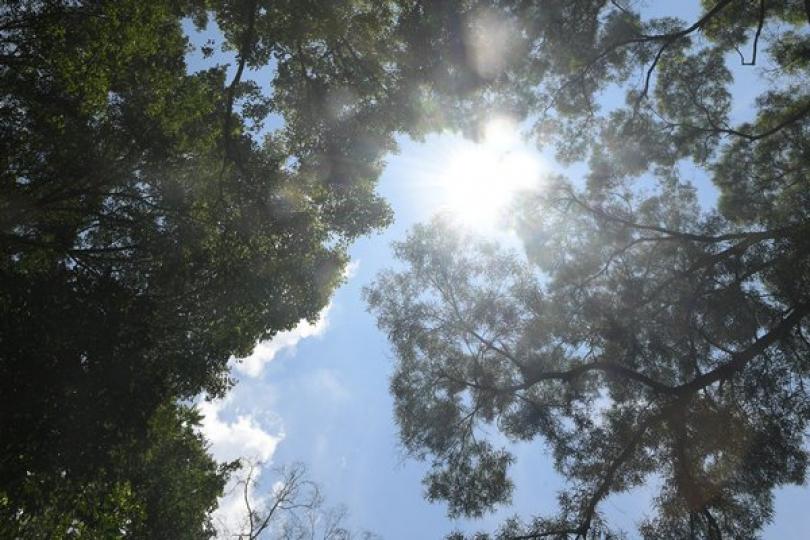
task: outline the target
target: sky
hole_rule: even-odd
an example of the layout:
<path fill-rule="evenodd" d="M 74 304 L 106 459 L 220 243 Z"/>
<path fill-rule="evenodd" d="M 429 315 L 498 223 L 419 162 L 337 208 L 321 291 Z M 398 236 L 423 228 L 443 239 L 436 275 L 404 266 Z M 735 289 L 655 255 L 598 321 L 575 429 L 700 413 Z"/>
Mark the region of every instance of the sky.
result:
<path fill-rule="evenodd" d="M 301 461 L 308 467 L 310 477 L 319 483 L 329 505 L 346 505 L 351 528 L 374 531 L 387 539 L 440 538 L 454 529 L 493 531 L 507 517 L 516 514 L 526 517 L 555 511 L 555 492 L 563 485 L 541 441 L 512 446 L 517 459 L 510 471 L 516 484 L 512 504 L 478 520 L 449 520 L 445 505 L 425 502 L 421 480 L 428 467 L 406 456 L 400 446 L 388 386 L 395 359 L 385 336 L 378 330 L 361 297 L 362 288 L 371 283 L 378 272 L 393 265 L 391 243 L 403 239 L 411 226 L 429 220 L 436 212 L 450 210 L 462 220 L 484 222 L 484 234 L 492 231 L 488 220 L 471 220 L 483 214 L 474 206 L 487 198 L 468 184 L 458 186 L 456 179 L 478 169 L 482 179 L 488 176 L 486 161 L 476 161 L 489 151 L 508 158 L 499 164 L 530 171 L 535 179 L 545 172 L 560 169 L 548 154 L 542 154 L 513 137 L 516 127 L 496 118 L 489 146 L 481 147 L 450 133 L 434 135 L 419 143 L 401 138 L 399 154 L 390 156 L 378 187 L 395 212 L 395 223 L 382 233 L 360 239 L 353 246 L 345 284 L 337 290 L 317 324 L 304 323 L 259 345 L 251 356 L 232 368 L 239 381 L 223 401 L 198 403 L 205 416 L 202 430 L 211 443 L 211 451 L 217 459 L 256 458 L 265 462 L 255 497 L 270 491 L 276 478 L 272 468 Z M 810 529 L 810 490 L 806 487 L 787 487 L 777 492 L 775 522 L 763 531 L 766 540 L 805 540 Z M 654 489 L 644 488 L 607 499 L 601 507 L 609 521 L 625 529 L 634 539 L 635 523 L 647 512 Z M 760 85 L 752 71 L 738 72 L 733 116 L 744 118 Z M 682 173 L 696 183 L 704 207 L 712 206 L 716 192 L 699 171 L 686 165 Z M 222 499 L 218 518 L 228 522 L 243 508 L 233 494 Z M 220 53 L 205 64 L 197 53 L 189 54 L 189 69 L 194 70 L 213 62 L 232 63 L 234 57 Z M 200 34 L 188 23 L 185 28 L 196 45 L 218 35 L 213 27 Z M 678 2 L 679 16 L 692 21 L 697 5 Z M 265 85 L 267 72 L 251 74 L 259 82 Z M 508 245 L 516 241 L 507 233 L 497 237 Z M 515 173 L 512 183 L 519 187 L 525 178 Z M 573 168 L 567 173 L 574 176 L 582 169 Z M 467 216 L 462 208 L 474 208 Z"/>

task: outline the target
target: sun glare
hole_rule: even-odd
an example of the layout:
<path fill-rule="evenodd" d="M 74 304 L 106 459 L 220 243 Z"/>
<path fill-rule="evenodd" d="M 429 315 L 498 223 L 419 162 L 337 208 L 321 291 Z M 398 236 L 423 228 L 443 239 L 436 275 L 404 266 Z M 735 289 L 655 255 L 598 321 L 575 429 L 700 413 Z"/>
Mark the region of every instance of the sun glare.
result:
<path fill-rule="evenodd" d="M 443 209 L 467 225 L 480 230 L 495 229 L 504 210 L 515 195 L 520 191 L 538 187 L 541 173 L 540 156 L 521 140 L 516 123 L 507 119 L 497 118 L 486 124 L 481 142 L 461 141 L 447 156 L 439 178 L 444 200 Z"/>

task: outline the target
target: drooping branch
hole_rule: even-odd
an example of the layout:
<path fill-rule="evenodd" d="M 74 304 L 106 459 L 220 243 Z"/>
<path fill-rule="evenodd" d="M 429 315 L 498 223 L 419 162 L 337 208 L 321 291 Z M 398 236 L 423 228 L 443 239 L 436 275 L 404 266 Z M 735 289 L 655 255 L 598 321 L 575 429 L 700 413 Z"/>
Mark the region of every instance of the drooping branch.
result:
<path fill-rule="evenodd" d="M 655 298 L 679 279 L 685 279 L 694 278 L 695 272 L 703 269 L 710 268 L 727 259 L 734 256 L 739 256 L 745 253 L 751 247 L 762 241 L 775 238 L 781 235 L 783 231 L 776 231 L 772 233 L 768 231 L 764 231 L 760 233 L 751 233 L 748 237 L 733 245 L 725 249 L 702 258 L 691 265 L 685 270 L 676 272 L 670 277 L 659 284 L 648 294 L 643 296 L 633 307 L 637 309 L 653 301 Z"/>
<path fill-rule="evenodd" d="M 589 372 L 596 371 L 620 376 L 641 383 L 657 393 L 676 395 L 676 388 L 656 380 L 648 376 L 633 370 L 616 362 L 601 360 L 594 362 L 586 363 L 567 370 L 541 371 L 526 376 L 522 382 L 516 384 L 504 386 L 498 386 L 483 384 L 479 382 L 460 379 L 451 375 L 445 371 L 440 372 L 442 376 L 456 383 L 483 391 L 501 394 L 510 394 L 529 389 L 538 384 L 545 381 L 557 381 L 569 383 Z"/>
<path fill-rule="evenodd" d="M 568 370 L 540 372 L 530 377 L 522 384 L 513 386 L 514 391 L 527 389 L 542 381 L 555 380 L 570 382 L 588 372 L 597 371 L 623 377 L 641 383 L 657 393 L 670 394 L 674 393 L 674 388 L 639 372 L 633 370 L 616 362 L 601 360 L 583 364 Z"/>
<path fill-rule="evenodd" d="M 697 512 L 704 508 L 706 501 L 703 494 L 706 490 L 700 488 L 691 469 L 691 461 L 688 455 L 689 439 L 684 409 L 680 407 L 673 410 L 668 422 L 672 438 L 673 466 L 678 487 L 692 512 Z M 702 478 L 701 482 L 709 482 L 709 478 Z"/>
<path fill-rule="evenodd" d="M 751 247 L 762 241 L 776 238 L 783 235 L 787 230 L 781 229 L 773 231 L 752 232 L 740 241 L 721 251 L 707 255 L 694 263 L 684 270 L 674 272 L 673 276 L 667 279 L 654 288 L 653 292 L 641 299 L 634 307 L 638 308 L 649 302 L 678 279 L 688 278 L 699 270 L 711 267 L 731 257 L 742 255 Z M 644 243 L 678 240 L 671 236 L 638 237 L 612 252 L 598 271 L 590 275 L 577 285 L 581 290 L 593 281 L 606 273 L 619 257 L 623 256 L 635 246 Z"/>
<path fill-rule="evenodd" d="M 702 29 L 707 23 L 712 18 L 727 5 L 733 0 L 728 0 L 719 2 L 699 20 L 689 27 L 678 32 L 673 33 L 666 36 L 647 36 L 651 38 L 654 37 L 663 41 L 646 73 L 644 86 L 636 100 L 636 107 L 647 97 L 649 91 L 652 75 L 664 52 L 677 41 L 697 30 Z"/>
<path fill-rule="evenodd" d="M 717 235 L 706 235 L 679 231 L 655 225 L 636 222 L 629 219 L 611 214 L 601 208 L 591 206 L 575 195 L 572 189 L 566 187 L 562 190 L 567 194 L 567 198 L 588 212 L 600 218 L 634 229 L 659 233 L 663 235 L 659 240 L 669 240 L 673 239 L 691 241 L 702 243 L 719 243 L 734 240 L 759 240 L 780 237 L 798 229 L 802 224 L 765 231 L 747 231 Z"/>
<path fill-rule="evenodd" d="M 705 115 L 709 127 L 671 121 L 665 117 L 658 111 L 652 108 L 649 109 L 663 122 L 669 127 L 676 128 L 682 127 L 691 130 L 708 134 L 714 134 L 732 136 L 744 139 L 750 142 L 754 142 L 771 136 L 802 119 L 810 113 L 810 99 L 805 104 L 797 108 L 793 113 L 786 116 L 779 122 L 771 127 L 758 133 L 750 133 L 731 128 L 727 126 L 720 125 L 709 116 Z"/>
<path fill-rule="evenodd" d="M 764 131 L 755 134 L 747 133 L 732 129 L 718 129 L 717 131 L 725 134 L 732 135 L 746 139 L 752 142 L 769 137 L 770 136 L 798 121 L 810 114 L 810 100 L 807 100 L 807 103 L 797 109 L 794 113 L 787 116 L 779 123 Z"/>
<path fill-rule="evenodd" d="M 649 418 L 641 423 L 634 436 L 617 457 L 611 463 L 597 488 L 591 496 L 585 509 L 582 523 L 580 527 L 581 533 L 583 537 L 589 531 L 598 504 L 609 494 L 616 479 L 616 476 L 623 465 L 633 456 L 647 431 L 654 424 L 661 420 L 663 414 L 659 414 Z"/>
<path fill-rule="evenodd" d="M 675 40 L 665 42 L 658 50 L 652 62 L 646 72 L 644 85 L 642 90 L 636 98 L 634 110 L 637 110 L 642 101 L 648 97 L 653 72 L 654 72 L 664 53 L 667 49 Z"/>
<path fill-rule="evenodd" d="M 481 335 L 467 324 L 461 314 L 460 309 L 452 292 L 440 286 L 436 280 L 431 280 L 440 293 L 453 307 L 454 313 L 462 329 L 489 350 L 492 350 L 518 368 L 524 378 L 523 383 L 502 387 L 491 387 L 474 382 L 453 379 L 455 382 L 498 393 L 511 393 L 528 389 L 542 381 L 557 380 L 565 382 L 569 382 L 590 371 L 599 371 L 621 376 L 642 383 L 658 393 L 672 393 L 673 388 L 618 363 L 609 361 L 601 360 L 583 364 L 567 370 L 549 371 L 532 371 L 530 361 L 522 361 L 516 357 L 509 351 Z"/>

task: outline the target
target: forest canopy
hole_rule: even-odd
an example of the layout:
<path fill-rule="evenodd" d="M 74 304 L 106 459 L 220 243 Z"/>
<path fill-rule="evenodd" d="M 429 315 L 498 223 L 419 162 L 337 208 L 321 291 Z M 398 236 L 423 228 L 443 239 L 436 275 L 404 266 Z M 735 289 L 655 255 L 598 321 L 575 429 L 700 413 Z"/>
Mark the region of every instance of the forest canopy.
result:
<path fill-rule="evenodd" d="M 493 115 L 509 117 L 529 128 L 531 139 L 566 164 L 585 164 L 581 177 L 548 176 L 537 191 L 521 193 L 511 215 L 525 252 L 513 254 L 439 220 L 417 227 L 395 250 L 405 269 L 383 274 L 367 292 L 368 303 L 395 348 L 397 364 L 391 387 L 406 450 L 434 465 L 426 480 L 428 499 L 448 501 L 451 514 L 477 516 L 510 498 L 509 452 L 479 434 L 490 425 L 512 440 L 544 440 L 572 488 L 560 495 L 560 515 L 509 521 L 497 534 L 504 537 L 594 538 L 610 529 L 598 510 L 604 498 L 661 476 L 658 512 L 640 530 L 647 538 L 748 537 L 771 519 L 773 488 L 806 479 L 808 400 L 808 222 L 810 3 L 799 0 L 721 0 L 705 2 L 695 21 L 645 14 L 625 0 L 379 0 L 251 0 L 61 1 L 11 0 L 0 11 L 0 536 L 207 538 L 215 534 L 209 515 L 237 463 L 217 464 L 209 455 L 191 399 L 224 396 L 233 384 L 228 362 L 304 319 L 314 321 L 342 281 L 352 242 L 391 223 L 392 212 L 375 187 L 398 135 L 416 139 L 447 128 L 475 139 Z M 767 76 L 750 116 L 734 118 L 735 75 L 753 69 Z M 716 208 L 703 208 L 683 170 L 686 165 L 704 173 L 720 194 Z M 186 58 L 195 47 L 204 56 L 227 52 L 234 62 L 192 72 Z M 202 28 L 215 22 L 221 41 L 192 45 L 183 24 Z M 263 86 L 248 73 L 268 73 Z M 606 94 L 624 96 L 606 108 Z"/>
<path fill-rule="evenodd" d="M 517 196 L 508 220 L 518 231 L 522 249 L 510 252 L 491 240 L 477 238 L 441 218 L 415 228 L 393 249 L 402 266 L 382 274 L 366 292 L 367 302 L 395 349 L 396 367 L 391 384 L 402 443 L 408 453 L 432 466 L 424 481 L 427 499 L 447 502 L 450 516 L 478 516 L 509 500 L 514 486 L 508 470 L 515 458 L 503 441 L 544 441 L 568 487 L 558 494 L 558 514 L 510 519 L 493 535 L 499 538 L 614 538 L 622 534 L 605 519 L 600 506 L 610 495 L 647 485 L 659 491 L 638 532 L 643 538 L 750 538 L 773 519 L 773 488 L 805 482 L 808 456 L 810 344 L 808 340 L 810 233 L 810 81 L 808 77 L 810 4 L 795 2 L 721 0 L 703 3 L 703 11 L 694 22 L 668 17 L 644 17 L 628 2 L 492 2 L 489 16 L 513 26 L 522 51 L 505 64 L 492 84 L 491 105 L 526 120 L 540 143 L 550 146 L 562 162 L 586 162 L 584 179 L 550 174 L 537 189 Z M 764 65 L 768 76 L 753 110 L 734 121 L 735 74 Z M 717 206 L 706 208 L 685 171 L 697 171 L 720 192 Z M 625 102 L 602 110 L 607 92 L 623 92 Z"/>
<path fill-rule="evenodd" d="M 390 211 L 373 190 L 383 154 L 392 148 L 391 134 L 402 122 L 383 102 L 373 63 L 368 69 L 354 62 L 350 44 L 324 61 L 321 46 L 363 36 L 362 47 L 372 47 L 382 39 L 389 7 L 346 2 L 327 8 L 319 3 L 225 2 L 60 2 L 16 1 L 0 7 L 2 179 L 0 199 L 0 448 L 0 521 L 20 535 L 34 537 L 51 512 L 82 524 L 79 533 L 106 537 L 114 529 L 144 537 L 173 537 L 163 525 L 146 534 L 140 524 L 139 461 L 151 424 L 177 401 L 205 394 L 220 397 L 229 387 L 228 359 L 248 355 L 256 342 L 318 315 L 341 280 L 351 240 L 389 223 Z M 223 65 L 190 74 L 185 59 L 190 46 L 181 24 L 190 18 L 198 25 L 215 18 L 225 38 L 220 46 L 237 54 L 232 76 Z M 197 522 L 215 502 L 227 472 L 202 463 L 194 478 L 165 477 L 178 489 L 198 493 Z M 245 69 L 267 65 L 272 55 L 276 61 L 272 96 L 262 95 L 255 82 L 242 79 Z M 329 113 L 329 93 L 349 81 L 355 91 L 350 114 Z M 285 118 L 285 129 L 261 139 L 251 132 L 272 112 Z M 204 441 L 191 438 L 187 443 L 206 456 Z M 220 487 L 204 491 L 189 481 Z M 182 534 L 197 537 L 205 532 L 188 529 Z M 107 501 L 108 509 L 87 501 Z"/>

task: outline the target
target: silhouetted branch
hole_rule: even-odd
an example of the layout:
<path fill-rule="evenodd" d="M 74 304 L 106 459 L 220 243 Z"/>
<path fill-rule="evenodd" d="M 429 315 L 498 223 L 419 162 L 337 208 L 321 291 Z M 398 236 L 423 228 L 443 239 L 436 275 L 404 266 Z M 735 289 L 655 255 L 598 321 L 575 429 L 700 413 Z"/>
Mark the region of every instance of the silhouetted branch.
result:
<path fill-rule="evenodd" d="M 742 65 L 748 65 L 752 66 L 756 64 L 758 42 L 763 28 L 766 10 L 765 5 L 765 0 L 760 0 L 760 5 L 759 20 L 752 46 L 752 58 L 750 62 L 746 62 L 742 53 L 738 48 L 735 48 L 740 56 Z"/>
<path fill-rule="evenodd" d="M 740 371 L 754 358 L 761 354 L 771 346 L 788 335 L 801 321 L 804 317 L 810 314 L 810 305 L 798 304 L 787 317 L 765 334 L 755 340 L 753 344 L 747 348 L 734 354 L 731 361 L 720 366 L 694 379 L 688 383 L 676 387 L 676 392 L 682 395 L 691 394 L 718 381 L 729 378 L 736 373 Z"/>
<path fill-rule="evenodd" d="M 234 155 L 232 137 L 233 110 L 235 102 L 236 88 L 240 83 L 253 41 L 253 36 L 255 29 L 255 22 L 257 7 L 257 2 L 255 1 L 250 4 L 248 14 L 246 28 L 238 52 L 238 61 L 236 73 L 226 91 L 226 99 L 225 118 L 223 130 L 223 138 L 225 154 L 225 161 L 229 160 L 240 166 L 238 157 Z"/>
<path fill-rule="evenodd" d="M 556 96 L 565 89 L 580 80 L 599 62 L 617 50 L 629 45 L 654 42 L 663 42 L 657 53 L 652 66 L 648 71 L 645 81 L 645 87 L 637 100 L 638 104 L 648 92 L 650 79 L 653 71 L 664 51 L 675 42 L 702 28 L 715 16 L 734 0 L 722 0 L 707 12 L 697 21 L 688 27 L 675 32 L 664 34 L 641 35 L 614 43 L 606 48 L 581 69 L 577 76 L 569 79 L 559 88 L 555 92 L 552 103 L 556 101 Z"/>

